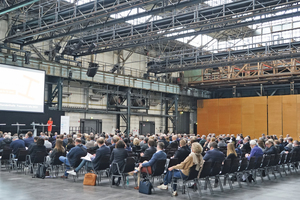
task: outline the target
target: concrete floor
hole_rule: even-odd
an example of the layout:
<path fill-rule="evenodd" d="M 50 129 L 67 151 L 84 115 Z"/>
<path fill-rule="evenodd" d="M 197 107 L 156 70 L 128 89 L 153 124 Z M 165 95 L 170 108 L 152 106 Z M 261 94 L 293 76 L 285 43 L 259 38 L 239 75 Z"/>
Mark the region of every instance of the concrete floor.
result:
<path fill-rule="evenodd" d="M 78 180 L 75 183 L 71 177 L 71 179 L 63 180 L 59 178 L 48 178 L 44 179 L 32 178 L 31 175 L 25 175 L 19 172 L 10 172 L 2 170 L 4 171 L 0 171 L 0 199 L 31 200 L 49 199 L 58 200 L 66 200 L 70 199 L 75 200 L 85 200 L 89 199 L 93 200 L 108 199 L 114 200 L 139 199 L 164 199 L 168 198 L 181 199 L 188 199 L 187 193 L 182 195 L 180 191 L 178 197 L 171 197 L 168 191 L 156 189 L 155 194 L 149 195 L 144 195 L 133 189 L 134 185 L 133 179 L 130 179 L 130 183 L 128 188 L 124 190 L 122 186 L 110 188 L 108 180 L 106 177 L 98 186 L 82 186 L 83 175 L 80 175 Z M 233 190 L 229 190 L 228 184 L 224 188 L 226 192 L 221 192 L 219 188 L 214 188 L 214 195 L 211 195 L 209 191 L 202 191 L 202 199 L 236 199 L 243 200 L 247 199 L 268 200 L 279 200 L 293 198 L 297 198 L 299 194 L 300 176 L 300 171 L 298 174 L 293 173 L 275 180 L 271 174 L 272 181 L 266 181 L 263 183 L 258 178 L 258 184 L 255 184 L 248 187 L 244 182 L 241 190 L 235 182 Z M 199 198 L 198 194 L 191 191 L 192 199 L 197 199 Z M 155 185 L 157 187 L 158 181 L 156 181 Z"/>

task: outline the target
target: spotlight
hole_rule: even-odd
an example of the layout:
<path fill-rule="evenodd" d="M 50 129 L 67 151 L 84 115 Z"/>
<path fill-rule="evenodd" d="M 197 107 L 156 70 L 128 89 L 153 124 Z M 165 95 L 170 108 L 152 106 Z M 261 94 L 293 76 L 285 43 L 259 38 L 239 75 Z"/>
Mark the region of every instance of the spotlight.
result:
<path fill-rule="evenodd" d="M 31 52 L 27 51 L 25 53 L 25 64 L 30 64 L 30 60 Z"/>
<path fill-rule="evenodd" d="M 70 69 L 69 72 L 68 78 L 71 79 L 72 79 L 72 71 Z"/>
<path fill-rule="evenodd" d="M 16 52 L 13 52 L 12 55 L 12 62 L 16 62 L 17 60 L 17 56 Z"/>
<path fill-rule="evenodd" d="M 90 77 L 94 77 L 96 75 L 99 65 L 96 63 L 89 62 L 89 66 L 87 72 L 87 76 Z"/>
<path fill-rule="evenodd" d="M 92 51 L 96 46 L 96 45 L 97 44 L 93 43 L 89 46 L 88 51 L 90 54 Z"/>

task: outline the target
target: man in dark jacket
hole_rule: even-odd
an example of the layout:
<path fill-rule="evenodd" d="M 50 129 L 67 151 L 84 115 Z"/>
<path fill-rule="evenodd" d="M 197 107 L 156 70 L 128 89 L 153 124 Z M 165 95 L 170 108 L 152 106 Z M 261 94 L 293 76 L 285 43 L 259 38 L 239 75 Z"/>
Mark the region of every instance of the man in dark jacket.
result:
<path fill-rule="evenodd" d="M 82 145 L 81 139 L 77 138 L 75 141 L 75 147 L 73 147 L 67 155 L 67 157 L 61 156 L 60 155 L 59 160 L 67 165 L 65 173 L 61 178 L 67 178 L 68 176 L 67 170 L 68 172 L 70 168 L 70 166 L 75 167 L 80 164 L 81 160 L 81 156 L 82 157 L 86 156 L 87 152 L 86 147 Z"/>
<path fill-rule="evenodd" d="M 91 156 L 90 159 L 91 159 L 89 163 L 88 160 L 83 159 L 76 169 L 69 171 L 67 171 L 67 173 L 72 175 L 76 175 L 76 174 L 82 167 L 86 166 L 87 171 L 89 171 L 92 167 L 93 164 L 95 170 L 97 170 L 98 169 L 100 165 L 100 161 L 102 157 L 106 156 L 110 156 L 110 149 L 109 147 L 105 145 L 105 139 L 101 137 L 101 138 L 98 139 L 97 142 L 99 148 L 97 149 L 96 154 L 95 156 Z"/>
<path fill-rule="evenodd" d="M 179 145 L 177 140 L 177 136 L 175 135 L 173 136 L 172 137 L 172 141 L 168 146 L 167 148 L 177 149 Z"/>
<path fill-rule="evenodd" d="M 161 139 L 159 142 L 165 143 L 164 144 L 165 149 L 169 144 L 165 138 L 167 136 L 163 135 L 162 134 Z"/>
<path fill-rule="evenodd" d="M 275 154 L 275 155 L 277 154 L 277 150 L 274 145 L 273 140 L 268 140 L 267 142 L 266 140 L 265 146 L 266 144 L 266 149 L 264 150 L 264 154 L 269 154 L 267 155 Z"/>
<path fill-rule="evenodd" d="M 190 153 L 190 148 L 186 145 L 186 141 L 185 139 L 181 139 L 180 142 L 180 148 L 176 151 L 174 157 L 172 158 L 176 158 L 178 159 L 178 163 L 180 163 L 184 161 L 186 157 L 188 157 Z"/>
<path fill-rule="evenodd" d="M 202 135 L 200 142 L 199 142 L 202 147 L 204 147 L 204 145 L 206 141 L 206 136 L 204 135 Z"/>
<path fill-rule="evenodd" d="M 146 152 L 139 154 L 143 157 L 148 157 L 149 161 L 151 159 L 153 155 L 156 151 L 156 148 L 154 147 L 155 145 L 155 141 L 152 139 L 151 138 L 148 142 L 148 146 L 149 148 L 144 151 Z"/>
<path fill-rule="evenodd" d="M 28 147 L 33 143 L 34 143 L 34 138 L 32 136 L 32 132 L 29 131 L 26 135 L 26 136 L 25 140 L 24 138 L 25 146 Z"/>
<path fill-rule="evenodd" d="M 19 151 L 20 148 L 24 148 L 25 150 L 25 142 L 22 140 L 18 139 L 18 136 L 13 136 L 13 140 L 10 144 L 10 147 L 13 151 L 14 156 L 16 157 L 18 155 Z"/>
<path fill-rule="evenodd" d="M 241 151 L 244 153 L 250 153 L 251 151 L 250 143 L 249 142 L 249 138 L 247 137 L 245 137 L 243 141 L 242 148 L 241 146 Z"/>
<path fill-rule="evenodd" d="M 298 156 L 300 153 L 300 149 L 299 142 L 296 140 L 294 140 L 293 143 L 293 147 L 290 153 L 293 154 L 293 153 L 297 153 Z"/>
<path fill-rule="evenodd" d="M 205 156 L 202 158 L 207 162 L 223 162 L 225 158 L 224 154 L 220 151 L 218 149 L 217 143 L 215 142 L 211 142 L 210 145 L 210 150 L 206 152 Z"/>
<path fill-rule="evenodd" d="M 141 148 L 141 151 L 143 152 L 147 151 L 145 150 L 149 148 L 148 141 L 149 140 L 146 136 L 144 139 L 144 142 L 141 146 L 140 144 Z"/>
<path fill-rule="evenodd" d="M 12 143 L 11 136 L 7 135 L 6 135 L 2 141 L 0 143 L 0 149 L 3 149 L 8 147 L 9 148 L 11 141 Z"/>

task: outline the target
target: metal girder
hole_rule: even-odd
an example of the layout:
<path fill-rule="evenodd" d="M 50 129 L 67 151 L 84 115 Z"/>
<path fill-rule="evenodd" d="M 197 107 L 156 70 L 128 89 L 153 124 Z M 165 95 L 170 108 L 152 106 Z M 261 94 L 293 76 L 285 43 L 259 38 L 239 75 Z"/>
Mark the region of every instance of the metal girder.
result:
<path fill-rule="evenodd" d="M 259 1 L 252 1 L 235 2 L 235 7 L 225 11 L 224 15 L 219 16 L 220 11 L 213 13 L 209 12 L 206 10 L 194 11 L 182 14 L 173 14 L 173 16 L 152 22 L 124 27 L 119 27 L 115 26 L 107 29 L 108 30 L 96 30 L 91 32 L 83 37 L 69 41 L 68 46 L 75 45 L 79 40 L 83 40 L 87 45 L 83 45 L 81 49 L 76 54 L 76 56 L 85 56 L 91 54 L 91 52 L 87 51 L 89 43 L 97 43 L 97 46 L 92 53 L 100 53 L 121 49 L 129 48 L 144 45 L 154 44 L 158 42 L 172 40 L 179 38 L 201 34 L 205 34 L 256 24 L 275 20 L 288 18 L 300 15 L 300 13 L 295 11 L 287 12 L 300 7 L 297 1 L 292 1 L 287 3 L 283 0 L 273 0 L 261 3 Z M 242 8 L 238 3 L 248 3 Z M 283 15 L 277 15 L 278 12 L 283 12 Z M 226 5 L 229 7 L 234 3 Z M 253 2 L 256 4 L 253 7 Z"/>
<path fill-rule="evenodd" d="M 229 51 L 217 53 L 210 53 L 206 51 L 200 50 L 196 50 L 188 52 L 175 54 L 168 57 L 162 57 L 161 60 L 163 61 L 150 61 L 148 64 L 148 72 L 159 73 L 164 73 L 190 70 L 211 68 L 215 68 L 236 65 L 241 65 L 260 62 L 296 58 L 300 57 L 300 42 L 290 42 L 292 43 L 287 43 L 275 45 L 270 45 L 253 48 L 239 50 L 233 51 Z"/>
<path fill-rule="evenodd" d="M 0 15 L 2 15 L 13 11 L 26 6 L 37 2 L 40 0 L 26 0 L 19 3 L 15 4 L 14 4 L 1 10 L 0 11 Z"/>
<path fill-rule="evenodd" d="M 110 17 L 110 15 L 121 12 L 125 10 L 132 9 L 138 7 L 144 6 L 150 4 L 156 4 L 163 0 L 147 0 L 143 1 L 135 0 L 129 1 L 122 1 L 117 4 L 107 4 L 100 6 L 96 10 L 94 9 L 89 12 L 85 11 L 85 7 L 81 8 L 78 5 L 77 9 L 80 11 L 80 15 L 75 15 L 69 16 L 65 14 L 66 12 L 62 10 L 64 15 L 58 13 L 60 20 L 51 20 L 52 15 L 47 15 L 41 19 L 45 22 L 39 27 L 37 25 L 37 21 L 24 22 L 26 29 L 20 34 L 15 34 L 17 29 L 24 27 L 24 24 L 17 25 L 12 27 L 12 32 L 11 36 L 7 38 L 7 41 L 10 42 L 26 45 L 57 38 L 62 37 L 68 35 L 72 35 L 93 30 L 98 28 L 103 29 L 116 24 L 123 23 L 128 20 L 144 17 L 150 15 L 161 13 L 163 11 L 167 11 L 171 10 L 175 8 L 179 8 L 192 5 L 196 2 L 199 2 L 199 0 L 191 0 L 180 3 L 174 3 L 170 5 L 164 6 L 163 5 L 159 7 L 149 11 L 139 13 L 132 15 L 128 15 L 122 18 L 116 19 Z M 33 36 L 39 36 L 35 40 L 29 41 Z M 67 31 L 63 31 L 69 27 L 74 29 Z M 23 44 L 24 40 L 29 39 L 28 43 L 27 41 Z M 70 13 L 76 12 L 70 9 Z M 88 26 L 84 25 L 88 22 Z M 49 32 L 52 35 L 48 35 Z"/>

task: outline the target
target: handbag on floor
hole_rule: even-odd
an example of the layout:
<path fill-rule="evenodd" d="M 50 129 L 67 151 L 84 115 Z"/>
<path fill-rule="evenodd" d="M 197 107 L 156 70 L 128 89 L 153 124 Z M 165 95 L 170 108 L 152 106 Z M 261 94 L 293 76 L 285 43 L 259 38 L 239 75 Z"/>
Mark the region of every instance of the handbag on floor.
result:
<path fill-rule="evenodd" d="M 139 188 L 139 193 L 141 193 L 149 195 L 152 193 L 152 186 L 151 182 L 147 179 L 143 179 L 145 180 L 140 181 Z"/>
<path fill-rule="evenodd" d="M 94 186 L 96 185 L 97 175 L 93 173 L 86 173 L 84 178 L 83 185 L 87 185 Z"/>

